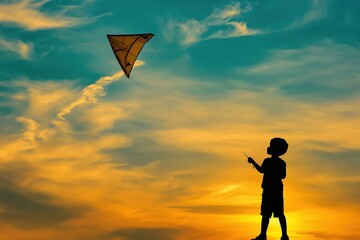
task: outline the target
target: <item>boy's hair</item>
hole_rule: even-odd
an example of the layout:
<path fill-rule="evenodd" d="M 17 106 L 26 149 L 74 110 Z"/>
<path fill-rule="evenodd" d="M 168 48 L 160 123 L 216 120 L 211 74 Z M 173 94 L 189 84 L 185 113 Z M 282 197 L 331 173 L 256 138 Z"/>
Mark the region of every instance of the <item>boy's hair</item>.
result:
<path fill-rule="evenodd" d="M 270 154 L 274 154 L 278 156 L 280 156 L 286 153 L 288 148 L 288 144 L 285 139 L 276 137 L 276 138 L 271 139 L 269 148 L 268 149 L 268 153 Z"/>

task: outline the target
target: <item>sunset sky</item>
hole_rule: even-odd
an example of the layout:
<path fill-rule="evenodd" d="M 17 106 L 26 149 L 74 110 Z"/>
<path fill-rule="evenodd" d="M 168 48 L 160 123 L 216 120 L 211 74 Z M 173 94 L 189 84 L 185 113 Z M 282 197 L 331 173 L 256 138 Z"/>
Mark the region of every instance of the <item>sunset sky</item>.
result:
<path fill-rule="evenodd" d="M 288 222 L 289 235 L 291 240 L 360 240 L 360 2 L 356 0 L 246 1 L 211 0 L 205 1 L 177 0 L 128 1 L 92 0 L 0 0 L 0 240 L 229 240 L 250 239 L 258 235 L 260 230 L 261 175 L 247 163 L 243 151 L 261 164 L 267 156 L 266 149 L 272 137 L 283 137 L 289 144 L 289 151 L 282 157 L 287 163 L 287 177 L 284 181 L 285 211 Z M 129 80 L 125 77 L 109 45 L 106 34 L 130 34 L 151 33 L 156 34 L 144 47 Z M 281 234 L 278 219 L 271 218 L 268 234 L 268 240 L 280 239 Z"/>

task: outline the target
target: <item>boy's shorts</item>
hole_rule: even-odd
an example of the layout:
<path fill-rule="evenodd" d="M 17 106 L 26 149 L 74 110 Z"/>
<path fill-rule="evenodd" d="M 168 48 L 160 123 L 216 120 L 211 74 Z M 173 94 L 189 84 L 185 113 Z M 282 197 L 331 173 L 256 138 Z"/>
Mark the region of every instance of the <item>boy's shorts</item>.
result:
<path fill-rule="evenodd" d="M 261 211 L 261 216 L 271 218 L 272 214 L 273 213 L 274 213 L 274 217 L 278 217 L 284 214 L 284 204 L 283 193 L 282 189 L 280 190 L 272 191 L 267 190 L 263 190 L 262 196 Z"/>

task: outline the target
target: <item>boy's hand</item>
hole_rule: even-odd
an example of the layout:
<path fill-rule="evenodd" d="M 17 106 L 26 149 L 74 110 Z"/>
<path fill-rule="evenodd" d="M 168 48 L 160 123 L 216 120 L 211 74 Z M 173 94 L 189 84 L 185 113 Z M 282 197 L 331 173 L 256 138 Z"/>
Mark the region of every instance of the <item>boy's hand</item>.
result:
<path fill-rule="evenodd" d="M 254 163 L 255 162 L 254 159 L 253 159 L 250 157 L 248 157 L 248 162 L 250 163 Z"/>

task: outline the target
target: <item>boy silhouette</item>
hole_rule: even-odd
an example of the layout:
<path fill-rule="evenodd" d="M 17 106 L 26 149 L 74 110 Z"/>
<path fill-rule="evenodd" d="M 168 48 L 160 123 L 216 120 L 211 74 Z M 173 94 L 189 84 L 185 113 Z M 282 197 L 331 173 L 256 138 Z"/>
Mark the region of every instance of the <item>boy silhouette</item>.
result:
<path fill-rule="evenodd" d="M 273 212 L 275 218 L 279 218 L 282 234 L 281 240 L 289 240 L 287 233 L 287 227 L 286 218 L 284 214 L 283 186 L 282 179 L 286 178 L 286 165 L 285 161 L 278 157 L 287 153 L 288 145 L 285 139 L 279 138 L 274 138 L 270 140 L 270 145 L 267 149 L 267 154 L 272 156 L 265 159 L 260 167 L 255 161 L 255 160 L 250 157 L 248 158 L 248 162 L 253 164 L 257 171 L 263 174 L 263 178 L 261 186 L 263 190 L 262 196 L 261 211 L 262 218 L 261 225 L 261 231 L 260 235 L 251 240 L 266 240 L 266 234 L 270 219 Z"/>

